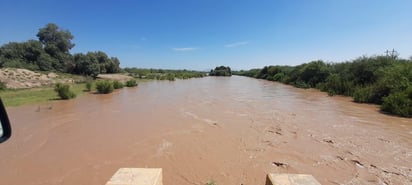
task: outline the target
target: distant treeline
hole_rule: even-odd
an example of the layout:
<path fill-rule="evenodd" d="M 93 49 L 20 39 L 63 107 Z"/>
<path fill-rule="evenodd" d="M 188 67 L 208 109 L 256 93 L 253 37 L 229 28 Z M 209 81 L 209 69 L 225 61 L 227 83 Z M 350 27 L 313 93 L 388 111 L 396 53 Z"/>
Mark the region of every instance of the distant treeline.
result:
<path fill-rule="evenodd" d="M 157 69 L 153 69 L 133 68 L 124 68 L 123 70 L 127 72 L 132 76 L 136 78 L 147 79 L 164 80 L 168 80 L 172 81 L 176 79 L 175 78 L 179 79 L 200 78 L 206 76 L 205 72 L 194 71 L 186 70 L 173 70 Z"/>
<path fill-rule="evenodd" d="M 355 102 L 364 103 L 372 103 L 381 105 L 381 111 L 405 117 L 412 117 L 412 60 L 398 59 L 397 56 L 375 56 L 373 57 L 361 57 L 350 62 L 338 63 L 326 63 L 322 61 L 315 61 L 295 66 L 266 66 L 262 69 L 253 69 L 246 71 L 238 71 L 233 74 L 280 82 L 302 88 L 316 88 L 326 92 L 330 95 L 339 95 L 352 96 Z"/>
<path fill-rule="evenodd" d="M 41 28 L 37 34 L 38 40 L 30 40 L 23 42 L 12 42 L 5 44 L 0 47 L 0 67 L 24 68 L 26 69 L 38 71 L 53 71 L 62 72 L 85 75 L 94 76 L 94 77 L 101 73 L 115 73 L 120 72 L 120 61 L 115 57 L 108 57 L 107 54 L 101 51 L 95 52 L 88 52 L 87 54 L 79 53 L 72 55 L 69 51 L 76 45 L 72 43 L 73 35 L 67 30 L 60 29 L 56 24 L 50 23 Z"/>
<path fill-rule="evenodd" d="M 210 71 L 209 75 L 212 76 L 232 76 L 232 72 L 230 67 L 220 66 L 218 67 L 217 67 L 213 70 Z"/>

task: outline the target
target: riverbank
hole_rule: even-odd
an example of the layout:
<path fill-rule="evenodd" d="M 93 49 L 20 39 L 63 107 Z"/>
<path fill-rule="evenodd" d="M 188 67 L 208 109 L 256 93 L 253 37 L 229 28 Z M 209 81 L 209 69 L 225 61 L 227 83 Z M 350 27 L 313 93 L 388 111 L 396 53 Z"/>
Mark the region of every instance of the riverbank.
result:
<path fill-rule="evenodd" d="M 24 105 L 39 104 L 43 104 L 49 102 L 60 100 L 60 98 L 55 91 L 53 86 L 44 86 L 42 87 L 31 88 L 21 89 L 8 89 L 0 91 L 0 96 L 3 102 L 6 107 L 11 107 Z M 78 96 L 86 94 L 95 93 L 94 87 L 91 92 L 87 91 L 86 85 L 85 81 L 81 83 L 70 84 L 70 89 Z M 151 80 L 141 79 L 136 79 L 137 83 L 152 81 Z M 92 81 L 92 86 L 95 87 L 95 83 L 97 80 Z M 106 79 L 108 78 L 103 78 Z"/>
<path fill-rule="evenodd" d="M 352 61 L 341 63 L 326 63 L 320 60 L 302 64 L 295 66 L 266 66 L 261 69 L 253 69 L 246 71 L 239 71 L 234 74 L 272 81 L 275 81 L 301 88 L 315 88 L 328 93 L 330 96 L 337 95 L 341 95 L 353 97 L 353 100 L 358 103 L 371 103 L 379 105 L 382 112 L 404 117 L 412 117 L 412 59 L 401 59 L 396 56 L 374 56 L 372 57 L 360 57 Z"/>
<path fill-rule="evenodd" d="M 205 76 L 204 72 L 181 70 L 164 70 L 160 69 L 156 70 L 132 68 L 126 68 L 127 73 L 103 74 L 97 75 L 95 81 L 89 77 L 64 73 L 57 73 L 45 71 L 37 72 L 25 69 L 11 68 L 0 69 L 0 81 L 4 86 L 3 90 L 0 89 L 0 96 L 7 107 L 8 106 L 17 106 L 31 104 L 44 103 L 60 99 L 54 91 L 54 85 L 58 83 L 69 84 L 74 94 L 79 95 L 86 93 L 90 93 L 86 87 L 86 82 L 90 83 L 95 88 L 95 82 L 99 80 L 118 81 L 124 84 L 128 81 L 134 79 L 137 83 L 158 80 L 164 80 L 173 81 L 177 79 L 181 79 L 200 78 Z"/>
<path fill-rule="evenodd" d="M 71 90 L 78 96 L 88 93 L 94 93 L 94 91 L 90 92 L 86 91 L 86 81 L 91 82 L 93 87 L 97 80 L 115 80 L 123 83 L 130 79 L 134 79 L 133 77 L 123 74 L 99 74 L 96 80 L 93 80 L 85 76 L 62 73 L 46 72 L 36 72 L 25 69 L 11 68 L 2 68 L 0 71 L 0 80 L 4 85 L 5 89 L 0 91 L 0 96 L 6 107 L 25 105 L 45 103 L 60 99 L 54 89 L 54 85 L 58 83 L 69 84 Z M 143 79 L 139 79 L 135 80 L 138 82 L 149 81 Z"/>

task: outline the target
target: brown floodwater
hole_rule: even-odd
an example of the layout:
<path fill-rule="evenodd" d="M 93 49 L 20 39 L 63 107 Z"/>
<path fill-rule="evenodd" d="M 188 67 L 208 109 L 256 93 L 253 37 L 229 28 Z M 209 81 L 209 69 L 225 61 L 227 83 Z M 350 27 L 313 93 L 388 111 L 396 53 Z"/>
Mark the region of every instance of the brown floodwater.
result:
<path fill-rule="evenodd" d="M 266 173 L 297 173 L 312 174 L 321 184 L 412 184 L 412 119 L 400 118 L 380 113 L 377 106 L 353 103 L 349 97 L 330 97 L 326 94 L 312 89 L 306 90 L 267 81 L 243 77 L 232 77 L 208 77 L 200 79 L 178 80 L 173 82 L 161 81 L 142 83 L 136 88 L 126 88 L 107 95 L 88 94 L 69 101 L 54 101 L 46 104 L 15 107 L 7 108 L 13 129 L 13 135 L 10 140 L 0 145 L 0 184 L 8 185 L 73 184 L 102 185 L 121 167 L 158 167 L 163 168 L 164 185 L 202 185 L 213 179 L 218 185 L 264 185 Z"/>

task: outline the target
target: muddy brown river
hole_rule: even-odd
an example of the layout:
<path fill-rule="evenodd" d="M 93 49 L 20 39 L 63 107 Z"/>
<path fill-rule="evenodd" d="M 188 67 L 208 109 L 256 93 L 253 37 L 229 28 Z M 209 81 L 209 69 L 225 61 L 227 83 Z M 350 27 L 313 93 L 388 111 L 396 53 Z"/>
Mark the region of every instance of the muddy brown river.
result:
<path fill-rule="evenodd" d="M 0 145 L 0 184 L 9 185 L 77 184 L 102 185 L 121 167 L 163 167 L 163 181 L 165 185 L 202 185 L 213 179 L 218 185 L 264 185 L 266 173 L 297 173 L 312 174 L 321 184 L 412 184 L 412 119 L 400 118 L 380 113 L 377 106 L 353 103 L 349 97 L 330 97 L 326 94 L 312 89 L 306 90 L 267 81 L 243 77 L 208 77 L 200 79 L 178 80 L 173 82 L 161 81 L 142 83 L 136 88 L 126 88 L 107 95 L 88 94 L 69 101 L 55 101 L 39 105 L 33 105 L 7 108 L 14 133 L 10 140 Z"/>

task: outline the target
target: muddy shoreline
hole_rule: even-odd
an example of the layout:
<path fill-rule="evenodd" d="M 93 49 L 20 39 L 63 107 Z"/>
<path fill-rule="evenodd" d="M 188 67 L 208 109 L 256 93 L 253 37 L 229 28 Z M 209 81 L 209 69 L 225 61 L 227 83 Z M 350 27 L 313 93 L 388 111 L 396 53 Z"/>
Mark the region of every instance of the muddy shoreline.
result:
<path fill-rule="evenodd" d="M 10 107 L 8 110 L 14 131 L 12 138 L 0 146 L 0 179 L 6 184 L 104 184 L 119 167 L 163 167 L 164 184 L 203 184 L 212 179 L 218 184 L 264 184 L 266 173 L 303 173 L 312 174 L 321 184 L 412 184 L 412 120 L 381 114 L 376 106 L 353 103 L 349 97 L 329 97 L 324 93 L 313 90 L 305 90 L 267 81 L 234 76 L 230 78 L 217 78 L 211 77 L 171 82 L 153 82 L 141 83 L 138 88 L 124 89 L 108 95 L 86 95 L 70 101 L 56 101 L 49 105 L 33 106 Z"/>

